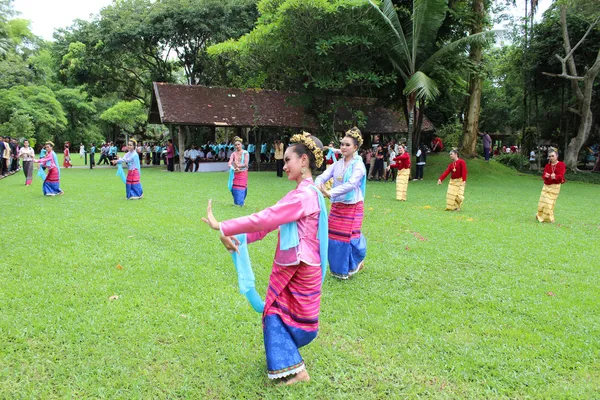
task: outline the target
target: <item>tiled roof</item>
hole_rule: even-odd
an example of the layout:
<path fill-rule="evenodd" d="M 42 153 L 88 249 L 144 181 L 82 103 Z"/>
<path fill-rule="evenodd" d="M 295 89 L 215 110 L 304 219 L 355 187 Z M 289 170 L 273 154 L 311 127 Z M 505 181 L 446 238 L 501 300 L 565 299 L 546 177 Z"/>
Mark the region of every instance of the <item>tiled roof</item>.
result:
<path fill-rule="evenodd" d="M 256 89 L 221 88 L 160 83 L 154 83 L 151 108 L 149 115 L 149 123 L 160 124 L 249 127 L 255 126 L 268 127 L 286 127 L 313 130 L 318 129 L 318 124 L 314 117 L 306 112 L 302 104 L 302 95 L 298 93 Z M 335 97 L 326 99 L 333 104 L 339 104 L 336 114 L 336 126 L 343 130 L 350 128 L 352 116 L 347 107 L 365 112 L 368 124 L 360 130 L 366 134 L 385 134 L 407 132 L 406 123 L 402 114 L 389 109 L 376 105 L 376 99 L 366 98 L 352 98 Z M 431 124 L 425 117 L 423 125 L 424 131 L 434 130 Z"/>

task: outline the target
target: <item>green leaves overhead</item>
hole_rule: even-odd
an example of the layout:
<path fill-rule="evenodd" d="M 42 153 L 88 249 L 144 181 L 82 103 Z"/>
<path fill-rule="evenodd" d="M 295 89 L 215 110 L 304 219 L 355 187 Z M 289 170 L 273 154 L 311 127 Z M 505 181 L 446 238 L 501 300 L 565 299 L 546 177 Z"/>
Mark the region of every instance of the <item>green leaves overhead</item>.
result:
<path fill-rule="evenodd" d="M 422 99 L 427 98 L 432 99 L 437 97 L 440 93 L 436 83 L 424 73 L 422 71 L 418 71 L 412 75 L 406 84 L 404 91 L 404 94 L 407 95 L 415 94 L 417 98 Z"/>
<path fill-rule="evenodd" d="M 373 24 L 369 15 L 373 11 L 365 0 L 264 0 L 257 3 L 261 16 L 252 32 L 235 41 L 228 41 L 208 48 L 209 54 L 224 64 L 227 71 L 226 83 L 240 86 L 349 95 L 372 96 L 375 91 L 396 80 L 381 44 L 381 29 Z"/>
<path fill-rule="evenodd" d="M 145 125 L 147 119 L 147 115 L 145 110 L 141 103 L 137 101 L 121 101 L 102 113 L 100 117 L 103 120 L 119 127 L 130 134 L 137 133 L 135 132 Z"/>

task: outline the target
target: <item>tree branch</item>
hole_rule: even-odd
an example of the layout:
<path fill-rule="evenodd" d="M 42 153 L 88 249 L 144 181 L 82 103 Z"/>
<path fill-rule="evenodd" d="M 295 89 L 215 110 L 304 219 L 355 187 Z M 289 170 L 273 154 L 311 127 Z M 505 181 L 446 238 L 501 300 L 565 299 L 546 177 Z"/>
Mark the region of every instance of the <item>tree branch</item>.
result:
<path fill-rule="evenodd" d="M 598 18 L 591 24 L 586 32 L 580 40 L 571 50 L 565 57 L 565 60 L 568 59 L 573 56 L 573 54 L 577 48 L 581 45 L 592 30 L 600 21 L 600 16 L 599 18 Z M 565 18 L 565 25 L 566 23 L 566 16 Z"/>
<path fill-rule="evenodd" d="M 562 5 L 561 8 L 560 20 L 562 29 L 563 37 L 563 46 L 567 55 L 565 58 L 560 58 L 560 56 L 556 55 L 561 62 L 562 66 L 563 75 L 568 75 L 566 69 L 566 64 L 568 61 L 570 73 L 574 76 L 578 76 L 578 75 L 574 59 L 572 56 L 572 52 L 570 42 L 566 18 L 566 12 L 567 8 L 566 5 Z M 580 103 L 584 101 L 584 96 L 579 86 L 576 81 L 572 80 L 571 81 L 572 88 L 577 98 Z"/>
<path fill-rule="evenodd" d="M 561 74 L 550 73 L 546 72 L 542 72 L 543 75 L 545 75 L 553 77 L 559 77 L 571 80 L 579 81 L 583 81 L 586 79 L 583 77 L 567 75 L 563 70 L 563 73 Z"/>

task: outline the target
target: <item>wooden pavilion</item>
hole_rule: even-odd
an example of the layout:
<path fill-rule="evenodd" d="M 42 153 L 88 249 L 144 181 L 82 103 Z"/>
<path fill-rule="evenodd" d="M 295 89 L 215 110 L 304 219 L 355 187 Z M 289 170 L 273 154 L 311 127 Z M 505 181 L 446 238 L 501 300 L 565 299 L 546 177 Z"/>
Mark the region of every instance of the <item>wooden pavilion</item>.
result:
<path fill-rule="evenodd" d="M 243 137 L 242 130 L 255 128 L 268 127 L 296 128 L 300 130 L 318 131 L 319 125 L 315 117 L 308 113 L 304 106 L 307 95 L 298 93 L 256 89 L 223 88 L 172 84 L 155 82 L 153 86 L 152 101 L 149 113 L 149 124 L 164 124 L 168 126 L 173 137 L 176 126 L 178 133 L 177 141 L 179 153 L 183 155 L 186 135 L 185 126 L 199 126 L 210 127 L 214 130 L 218 127 L 234 127 L 239 135 Z M 345 131 L 353 125 L 352 111 L 361 110 L 364 114 L 367 124 L 360 129 L 364 136 L 379 134 L 383 137 L 407 132 L 407 125 L 403 115 L 393 110 L 378 105 L 377 100 L 372 98 L 328 97 L 319 100 L 329 105 L 329 109 L 334 110 L 332 117 L 335 122 L 336 130 Z M 435 129 L 425 116 L 422 130 L 429 133 Z M 180 169 L 184 158 L 180 157 Z"/>

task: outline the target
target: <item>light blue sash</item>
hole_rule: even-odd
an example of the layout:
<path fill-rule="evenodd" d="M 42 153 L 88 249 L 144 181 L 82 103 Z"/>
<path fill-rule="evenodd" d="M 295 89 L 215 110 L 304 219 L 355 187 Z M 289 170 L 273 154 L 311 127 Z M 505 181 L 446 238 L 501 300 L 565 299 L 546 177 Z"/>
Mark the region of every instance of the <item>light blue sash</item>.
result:
<path fill-rule="evenodd" d="M 231 253 L 232 257 L 238 276 L 238 284 L 240 293 L 245 295 L 252 308 L 257 312 L 262 313 L 264 309 L 264 302 L 258 293 L 255 288 L 255 277 L 252 269 L 248 251 L 247 236 L 246 234 L 241 234 L 236 236 L 241 243 L 238 247 L 239 255 L 235 252 Z"/>
<path fill-rule="evenodd" d="M 117 171 L 116 176 L 120 177 L 124 184 L 126 184 L 126 176 L 123 169 L 122 164 L 121 162 L 118 162 L 118 167 Z"/>
<path fill-rule="evenodd" d="M 228 182 L 228 187 L 229 191 L 231 191 L 233 187 L 234 174 L 234 168 L 232 167 L 230 167 L 230 170 Z"/>
<path fill-rule="evenodd" d="M 134 156 L 133 161 L 135 165 L 137 170 L 138 170 L 139 175 L 141 178 L 142 173 L 139 156 L 137 152 L 135 152 Z"/>
<path fill-rule="evenodd" d="M 46 178 L 46 175 L 43 168 L 42 167 L 41 163 L 38 168 L 37 176 L 41 178 L 44 182 Z"/>
<path fill-rule="evenodd" d="M 327 269 L 328 253 L 328 245 L 329 241 L 328 236 L 328 221 L 327 210 L 325 201 L 324 197 L 320 191 L 316 186 L 312 185 L 311 184 L 311 188 L 317 192 L 318 196 L 320 211 L 318 228 L 317 237 L 319 241 L 320 245 L 320 253 L 322 273 L 322 282 L 324 281 L 326 274 Z"/>
<path fill-rule="evenodd" d="M 327 160 L 333 160 L 335 163 L 337 160 L 337 159 L 335 155 L 335 152 L 330 148 L 327 154 L 326 159 Z"/>
<path fill-rule="evenodd" d="M 353 172 L 354 167 L 358 161 L 362 161 L 362 159 L 359 155 L 355 154 L 353 160 L 346 170 L 343 179 L 343 183 L 348 182 Z M 364 199 L 366 195 L 366 175 L 364 175 L 361 184 L 361 189 Z M 353 197 L 353 191 L 349 191 L 345 196 L 344 201 L 352 201 Z"/>

